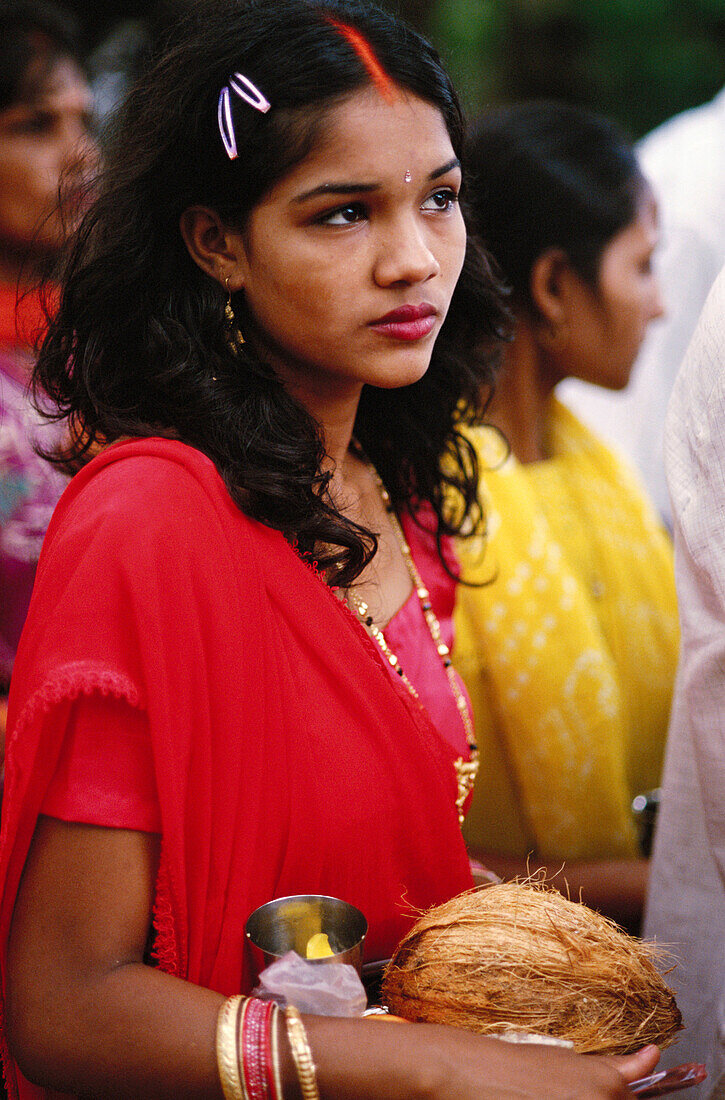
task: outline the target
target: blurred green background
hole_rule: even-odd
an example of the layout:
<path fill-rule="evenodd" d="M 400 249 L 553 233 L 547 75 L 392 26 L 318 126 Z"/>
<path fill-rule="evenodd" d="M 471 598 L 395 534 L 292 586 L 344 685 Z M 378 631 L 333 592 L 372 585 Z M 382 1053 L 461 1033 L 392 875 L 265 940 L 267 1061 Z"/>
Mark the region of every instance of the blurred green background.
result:
<path fill-rule="evenodd" d="M 725 84 L 725 0 L 429 0 L 413 0 L 390 6 L 406 12 L 433 39 L 446 60 L 468 108 L 475 111 L 488 104 L 541 96 L 564 98 L 617 117 L 635 139 L 674 113 L 709 99 Z"/>
<path fill-rule="evenodd" d="M 635 139 L 673 114 L 711 98 L 725 82 L 725 0 L 381 0 L 388 7 L 401 14 L 432 39 L 447 62 L 468 109 L 474 113 L 490 104 L 540 96 L 564 98 L 616 116 Z M 153 24 L 189 0 L 115 0 L 101 7 L 97 0 L 66 0 L 80 14 L 90 46 L 97 46 L 119 20 L 131 18 Z"/>

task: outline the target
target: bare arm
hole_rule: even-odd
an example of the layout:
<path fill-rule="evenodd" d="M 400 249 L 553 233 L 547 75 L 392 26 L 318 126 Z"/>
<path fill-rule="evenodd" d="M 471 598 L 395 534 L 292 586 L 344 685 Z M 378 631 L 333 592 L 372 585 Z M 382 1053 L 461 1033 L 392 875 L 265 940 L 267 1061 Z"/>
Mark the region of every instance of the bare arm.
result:
<path fill-rule="evenodd" d="M 200 1097 L 222 1096 L 214 1057 L 216 1017 L 223 997 L 147 967 L 142 961 L 149 928 L 158 855 L 158 838 L 145 833 L 68 824 L 40 817 L 16 904 L 8 952 L 7 1029 L 13 1053 L 27 1077 L 64 1091 L 107 1096 Z M 117 1088 L 109 1087 L 108 1078 L 116 1079 Z"/>
<path fill-rule="evenodd" d="M 490 870 L 505 880 L 528 876 L 543 867 L 547 873 L 547 881 L 573 900 L 579 900 L 635 932 L 641 921 L 647 886 L 649 862 L 644 858 L 584 861 L 548 861 L 540 857 L 516 857 L 475 850 L 471 853 Z"/>
<path fill-rule="evenodd" d="M 214 1053 L 216 1018 L 223 997 L 145 966 L 142 958 L 149 928 L 159 840 L 147 834 L 63 823 L 50 818 L 39 820 L 15 909 L 8 956 L 8 1043 L 26 1076 L 43 1085 L 83 1096 L 165 1098 L 221 1098 Z M 518 1048 L 447 1028 L 310 1018 L 306 1020 L 323 1100 L 403 1100 L 422 1096 L 439 1100 L 543 1100 L 624 1098 L 631 1095 L 623 1083 L 650 1072 L 658 1057 L 654 1047 L 622 1060 L 582 1057 L 551 1048 Z M 289 1100 L 299 1097 L 293 1065 L 282 1042 L 284 1095 Z"/>

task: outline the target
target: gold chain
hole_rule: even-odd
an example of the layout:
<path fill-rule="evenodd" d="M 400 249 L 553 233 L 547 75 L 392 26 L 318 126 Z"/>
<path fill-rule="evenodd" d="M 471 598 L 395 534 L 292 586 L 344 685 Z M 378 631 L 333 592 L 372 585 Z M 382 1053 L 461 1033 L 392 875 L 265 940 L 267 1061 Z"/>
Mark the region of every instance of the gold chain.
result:
<path fill-rule="evenodd" d="M 403 529 L 386 488 L 372 463 L 364 459 L 385 507 L 418 598 L 427 626 L 445 670 L 451 690 L 464 728 L 470 756 L 468 762 L 459 756 L 454 763 L 457 780 L 457 793 L 456 804 L 460 824 L 464 821 L 464 805 L 474 786 L 479 767 L 479 756 L 471 712 L 452 665 L 449 648 L 442 637 L 440 624 L 433 610 L 429 592 L 422 579 L 415 563 Z M 418 693 L 404 672 L 396 656 L 391 650 L 382 631 L 373 621 L 368 604 L 353 593 L 348 591 L 347 600 L 377 644 L 384 656 L 413 696 L 418 700 Z"/>

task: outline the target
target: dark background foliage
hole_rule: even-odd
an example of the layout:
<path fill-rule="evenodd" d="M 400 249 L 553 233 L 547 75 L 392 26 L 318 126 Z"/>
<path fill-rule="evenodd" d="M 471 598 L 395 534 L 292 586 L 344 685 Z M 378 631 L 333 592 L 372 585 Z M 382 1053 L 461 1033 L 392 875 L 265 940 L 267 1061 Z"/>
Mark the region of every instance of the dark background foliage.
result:
<path fill-rule="evenodd" d="M 541 96 L 563 98 L 615 116 L 637 138 L 672 114 L 711 98 L 725 83 L 725 0 L 435 0 L 425 15 L 427 29 L 444 53 L 470 107 Z"/>

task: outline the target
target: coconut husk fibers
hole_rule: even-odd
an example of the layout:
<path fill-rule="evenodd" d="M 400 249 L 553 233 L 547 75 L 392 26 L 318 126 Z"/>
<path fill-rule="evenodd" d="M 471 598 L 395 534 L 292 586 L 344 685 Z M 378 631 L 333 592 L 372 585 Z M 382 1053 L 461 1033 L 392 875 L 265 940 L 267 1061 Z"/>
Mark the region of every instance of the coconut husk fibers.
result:
<path fill-rule="evenodd" d="M 664 954 L 654 945 L 625 934 L 616 924 L 580 903 L 572 902 L 538 880 L 486 886 L 466 893 L 424 913 L 400 944 L 383 977 L 382 1000 L 391 1012 L 408 1020 L 446 1024 L 489 1035 L 514 1031 L 546 1035 L 572 1041 L 576 1051 L 627 1055 L 650 1042 L 666 1048 L 683 1025 L 674 997 L 653 963 Z"/>

